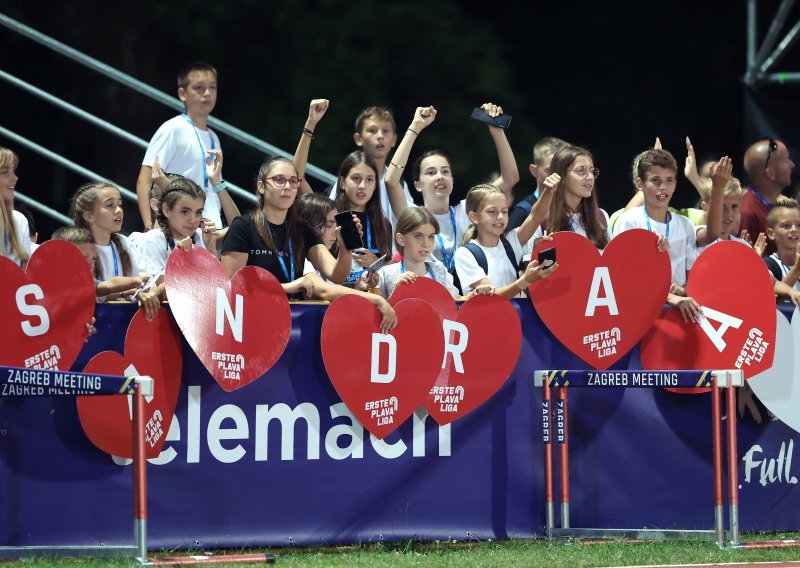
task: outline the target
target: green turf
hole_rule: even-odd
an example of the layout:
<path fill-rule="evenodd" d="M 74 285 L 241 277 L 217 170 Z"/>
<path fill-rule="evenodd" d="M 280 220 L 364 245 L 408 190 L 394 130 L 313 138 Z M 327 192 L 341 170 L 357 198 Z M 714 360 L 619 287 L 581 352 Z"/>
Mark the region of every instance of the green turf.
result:
<path fill-rule="evenodd" d="M 514 540 L 510 541 L 465 544 L 461 543 L 419 543 L 411 541 L 391 544 L 303 550 L 281 549 L 271 551 L 277 555 L 277 566 L 348 567 L 392 568 L 436 566 L 476 567 L 481 566 L 578 567 L 623 566 L 671 563 L 710 563 L 800 560 L 800 548 L 764 549 L 721 549 L 711 542 L 658 542 L 581 544 L 573 541 Z M 3 567 L 30 566 L 74 566 L 78 568 L 109 566 L 134 566 L 134 561 L 118 559 L 113 560 L 103 559 L 79 560 L 62 559 L 58 560 L 25 560 L 4 564 Z M 797 534 L 772 534 L 768 535 L 747 535 L 751 540 L 798 538 Z M 233 554 L 239 552 L 257 552 L 256 551 L 216 551 L 215 555 Z"/>

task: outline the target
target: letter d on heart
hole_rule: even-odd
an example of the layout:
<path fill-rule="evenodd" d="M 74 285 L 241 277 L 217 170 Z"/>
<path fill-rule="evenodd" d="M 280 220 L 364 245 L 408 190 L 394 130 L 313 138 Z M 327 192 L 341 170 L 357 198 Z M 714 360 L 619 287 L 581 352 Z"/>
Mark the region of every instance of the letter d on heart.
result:
<path fill-rule="evenodd" d="M 395 337 L 391 335 L 378 333 L 372 333 L 371 368 L 370 381 L 376 383 L 390 383 L 394 380 L 396 372 L 397 345 Z M 380 373 L 380 366 L 381 344 L 386 344 L 388 347 L 388 364 L 386 373 Z"/>

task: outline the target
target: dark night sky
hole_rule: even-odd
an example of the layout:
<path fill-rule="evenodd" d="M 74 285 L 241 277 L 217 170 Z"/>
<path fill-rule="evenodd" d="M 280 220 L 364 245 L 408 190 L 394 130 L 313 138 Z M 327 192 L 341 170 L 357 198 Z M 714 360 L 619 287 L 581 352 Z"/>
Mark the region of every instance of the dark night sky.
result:
<path fill-rule="evenodd" d="M 310 161 L 332 172 L 351 147 L 352 120 L 362 106 L 385 103 L 395 109 L 399 128 L 404 129 L 417 105 L 435 104 L 441 115 L 415 151 L 439 146 L 453 157 L 457 198 L 497 166 L 488 135 L 466 118 L 472 107 L 488 100 L 500 103 L 514 118 L 509 135 L 523 177 L 516 194 L 523 197 L 531 183 L 527 171 L 532 144 L 541 136 L 554 135 L 590 148 L 602 173 L 598 186 L 601 206 L 611 211 L 625 203 L 632 189 L 629 179 L 630 160 L 658 136 L 682 165 L 685 154 L 684 137 L 690 135 L 700 156 L 731 154 L 738 176 L 744 141 L 745 2 L 642 2 L 610 7 L 608 2 L 533 2 L 523 7 L 487 8 L 486 3 L 406 2 L 379 5 L 365 0 L 309 2 L 264 2 L 241 0 L 211 5 L 206 2 L 99 3 L 80 0 L 66 4 L 6 2 L 2 12 L 173 94 L 175 68 L 189 59 L 206 59 L 220 68 L 220 98 L 214 115 L 292 152 L 312 97 L 328 97 L 333 103 L 313 149 Z M 172 112 L 10 32 L 4 31 L 2 69 L 68 100 L 147 139 Z M 61 116 L 16 88 L 5 85 L 0 124 L 77 160 L 132 189 L 143 152 L 73 118 Z M 22 160 L 19 189 L 65 210 L 67 197 L 83 180 L 3 138 L 0 143 L 19 150 Z M 225 177 L 249 189 L 261 156 L 222 136 L 226 152 Z M 787 110 L 797 89 L 785 87 L 768 91 Z M 675 201 L 683 206 L 695 199 L 689 184 L 681 180 Z M 783 71 L 800 68 L 792 52 L 779 66 Z M 129 203 L 127 229 L 135 230 L 135 205 Z M 760 38 L 774 7 L 762 9 Z M 791 145 L 791 133 L 772 123 L 778 134 Z"/>

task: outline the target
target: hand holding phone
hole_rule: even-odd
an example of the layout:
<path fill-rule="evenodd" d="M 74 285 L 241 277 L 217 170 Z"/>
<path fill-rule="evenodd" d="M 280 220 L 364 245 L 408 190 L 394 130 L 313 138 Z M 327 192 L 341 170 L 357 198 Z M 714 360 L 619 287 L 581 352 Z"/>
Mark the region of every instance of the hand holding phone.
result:
<path fill-rule="evenodd" d="M 351 251 L 358 248 L 363 248 L 363 243 L 354 219 L 352 211 L 344 211 L 335 215 L 335 219 L 337 226 L 341 227 L 341 234 L 345 247 Z"/>
<path fill-rule="evenodd" d="M 548 247 L 550 248 L 543 249 L 538 252 L 537 258 L 539 266 L 545 268 L 550 266 L 556 262 L 556 247 Z"/>
<path fill-rule="evenodd" d="M 471 115 L 471 118 L 487 124 L 493 126 L 505 129 L 510 125 L 512 116 L 507 114 L 501 114 L 496 117 L 492 117 L 486 113 L 484 109 L 480 107 L 475 107 Z"/>
<path fill-rule="evenodd" d="M 387 262 L 387 255 L 385 254 L 380 257 L 367 268 L 366 278 L 369 280 L 373 274 L 382 268 Z"/>

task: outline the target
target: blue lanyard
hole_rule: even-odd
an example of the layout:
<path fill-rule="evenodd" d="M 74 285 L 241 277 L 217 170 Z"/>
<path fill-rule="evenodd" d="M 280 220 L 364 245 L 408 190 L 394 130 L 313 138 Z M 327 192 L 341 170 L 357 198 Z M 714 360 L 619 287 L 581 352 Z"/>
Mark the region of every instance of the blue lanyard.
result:
<path fill-rule="evenodd" d="M 754 188 L 750 187 L 749 189 L 758 200 L 764 205 L 768 212 L 769 211 L 773 208 L 773 205 L 769 204 Z"/>
<path fill-rule="evenodd" d="M 452 205 L 449 209 L 450 218 L 453 229 L 453 236 L 454 236 L 452 253 L 449 257 L 445 248 L 441 234 L 437 235 L 438 240 L 442 253 L 444 264 L 448 271 L 452 270 L 454 263 L 454 254 L 457 247 L 457 231 L 455 217 Z"/>
<path fill-rule="evenodd" d="M 194 131 L 201 150 L 201 169 L 203 173 L 204 183 L 204 187 L 209 187 L 209 180 L 206 168 L 206 151 L 203 145 L 198 132 L 191 119 L 186 113 L 182 113 L 181 115 L 192 127 Z M 209 130 L 209 136 L 211 144 L 211 150 L 215 149 L 214 137 Z"/>
<path fill-rule="evenodd" d="M 10 243 L 8 235 L 8 233 L 4 231 L 4 236 L 5 250 L 7 254 L 10 254 Z"/>
<path fill-rule="evenodd" d="M 286 263 L 280 251 L 277 250 L 277 246 L 270 227 L 269 222 L 266 223 L 268 231 L 275 247 L 276 253 L 284 275 L 288 283 L 295 281 L 295 270 L 293 254 L 293 244 L 288 232 L 288 222 L 284 221 L 285 238 L 288 242 L 290 262 L 290 272 L 287 268 Z"/>
<path fill-rule="evenodd" d="M 111 253 L 112 251 L 113 264 L 114 276 L 120 276 L 119 271 L 118 258 L 117 260 L 116 248 L 113 241 L 110 243 Z"/>
<path fill-rule="evenodd" d="M 371 224 L 370 219 L 368 215 L 366 215 L 366 223 L 367 245 L 367 249 L 376 254 L 379 252 L 378 248 L 372 248 L 372 241 Z"/>
<path fill-rule="evenodd" d="M 427 262 L 423 264 L 425 264 L 426 270 L 428 277 L 434 280 L 436 280 Z M 405 272 L 404 263 L 405 262 L 401 261 L 400 266 L 400 270 L 401 274 Z"/>
<path fill-rule="evenodd" d="M 666 225 L 666 237 L 668 241 L 669 239 L 670 231 L 670 227 L 671 213 L 667 210 Z M 647 213 L 646 208 L 642 208 L 646 222 L 648 231 L 653 232 L 650 221 L 650 219 Z"/>

